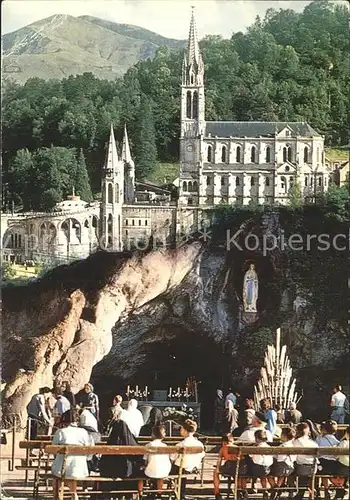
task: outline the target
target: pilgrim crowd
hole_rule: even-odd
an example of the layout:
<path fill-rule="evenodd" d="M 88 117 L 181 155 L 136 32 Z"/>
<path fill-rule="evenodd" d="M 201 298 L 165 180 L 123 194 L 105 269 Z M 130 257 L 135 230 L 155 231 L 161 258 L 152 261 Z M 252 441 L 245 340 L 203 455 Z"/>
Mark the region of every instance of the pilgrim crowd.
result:
<path fill-rule="evenodd" d="M 286 412 L 277 406 L 273 407 L 268 398 L 261 401 L 257 409 L 251 399 L 242 399 L 239 394 L 230 390 L 225 398 L 219 389 L 215 401 L 215 432 L 222 436 L 222 442 L 213 476 L 215 500 L 220 500 L 220 478 L 224 476 L 235 477 L 238 458 L 238 454 L 233 452 L 235 444 L 234 437 L 238 437 L 240 442 L 254 444 L 259 447 L 266 447 L 278 438 L 281 447 L 304 447 L 308 448 L 333 447 L 349 450 L 349 426 L 340 441 L 337 436 L 337 425 L 344 422 L 346 397 L 341 391 L 341 386 L 335 386 L 331 400 L 331 419 L 322 423 L 319 429 L 311 420 L 305 420 L 293 402 Z M 239 461 L 238 478 L 239 497 L 243 499 L 248 497 L 247 477 L 251 478 L 251 491 L 255 491 L 255 482 L 259 479 L 262 488 L 269 486 L 269 494 L 266 489 L 262 499 L 276 500 L 282 493 L 282 487 L 289 486 L 292 492 L 297 476 L 299 487 L 294 498 L 301 500 L 310 483 L 310 478 L 316 471 L 329 477 L 321 477 L 326 500 L 330 499 L 329 486 L 335 487 L 335 499 L 344 499 L 346 483 L 349 473 L 349 452 L 345 455 L 334 455 L 318 457 L 294 454 L 276 455 L 251 454 Z M 84 389 L 75 395 L 66 383 L 53 390 L 47 387 L 41 388 L 38 394 L 34 395 L 27 407 L 28 417 L 28 437 L 35 440 L 40 425 L 45 424 L 48 434 L 52 434 L 55 428 L 52 444 L 92 445 L 101 442 L 99 400 L 91 384 L 85 384 Z M 104 455 L 100 456 L 68 456 L 65 467 L 65 481 L 69 486 L 73 498 L 78 499 L 76 480 L 98 471 L 102 477 L 127 479 L 135 478 L 135 481 L 118 482 L 119 488 L 142 490 L 143 478 L 148 478 L 157 490 L 162 490 L 164 479 L 179 472 L 180 455 L 152 455 L 145 456 Z M 167 446 L 164 442 L 166 431 L 161 410 L 146 404 L 140 410 L 135 399 L 128 401 L 126 410 L 122 406 L 122 396 L 116 395 L 110 410 L 110 418 L 104 430 L 107 434 L 107 444 L 136 446 L 139 435 L 152 436 L 149 446 Z M 182 439 L 177 445 L 181 447 L 201 447 L 202 453 L 184 455 L 183 462 L 184 477 L 181 484 L 181 499 L 186 497 L 186 475 L 199 470 L 205 454 L 202 442 L 195 435 L 198 426 L 195 421 L 187 418 L 181 422 L 180 433 Z M 59 487 L 63 456 L 57 454 L 52 465 L 52 473 L 55 478 L 54 491 Z M 100 484 L 100 489 L 107 491 L 117 486 L 105 482 Z M 281 429 L 280 424 L 289 424 Z"/>

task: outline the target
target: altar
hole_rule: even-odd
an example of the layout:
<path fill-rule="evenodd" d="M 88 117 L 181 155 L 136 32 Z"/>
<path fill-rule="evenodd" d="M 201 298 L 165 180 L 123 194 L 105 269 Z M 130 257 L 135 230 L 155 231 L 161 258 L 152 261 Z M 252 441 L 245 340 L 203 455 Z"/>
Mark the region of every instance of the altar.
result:
<path fill-rule="evenodd" d="M 137 399 L 139 410 L 143 407 L 154 407 L 159 408 L 163 413 L 165 409 L 180 410 L 186 406 L 186 413 L 191 410 L 199 428 L 200 427 L 201 409 L 201 403 L 198 402 L 198 395 L 197 384 L 193 376 L 189 378 L 188 377 L 184 390 L 179 387 L 175 390 L 171 387 L 167 390 L 153 390 L 151 393 L 147 385 L 143 390 L 137 384 L 134 390 L 129 384 L 126 391 L 126 401 L 123 401 L 122 406 L 123 408 L 127 408 L 128 402 L 131 398 Z M 172 436 L 176 427 L 179 428 L 180 426 L 168 416 L 168 419 L 165 415 L 165 423 L 168 428 L 167 431 L 168 436 Z"/>

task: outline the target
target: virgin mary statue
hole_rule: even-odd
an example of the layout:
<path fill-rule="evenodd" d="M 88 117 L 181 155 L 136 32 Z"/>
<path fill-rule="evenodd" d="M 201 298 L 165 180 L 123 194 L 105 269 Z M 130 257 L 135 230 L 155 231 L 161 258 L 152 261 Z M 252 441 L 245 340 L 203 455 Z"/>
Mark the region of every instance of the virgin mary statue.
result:
<path fill-rule="evenodd" d="M 255 270 L 255 264 L 251 263 L 248 270 L 245 274 L 243 284 L 243 292 L 244 312 L 257 312 L 256 306 L 258 295 L 258 278 L 257 274 Z"/>

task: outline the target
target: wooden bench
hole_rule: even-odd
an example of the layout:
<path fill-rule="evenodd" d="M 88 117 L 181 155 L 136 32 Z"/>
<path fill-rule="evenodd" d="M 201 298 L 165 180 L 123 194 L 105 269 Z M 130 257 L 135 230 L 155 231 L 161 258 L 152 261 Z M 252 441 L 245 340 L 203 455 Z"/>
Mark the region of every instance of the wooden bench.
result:
<path fill-rule="evenodd" d="M 234 497 L 238 499 L 238 493 L 239 489 L 238 486 L 239 468 L 241 460 L 247 455 L 255 454 L 260 455 L 305 455 L 313 456 L 316 459 L 323 456 L 347 456 L 349 452 L 345 448 L 329 447 L 306 448 L 302 447 L 280 447 L 272 446 L 263 448 L 254 445 L 250 446 L 229 446 L 228 453 L 237 455 L 237 462 L 236 473 L 234 479 Z M 315 492 L 315 485 L 316 479 L 323 476 L 317 473 L 317 470 L 315 466 L 315 470 L 311 477 L 311 491 L 310 498 L 314 500 Z M 248 475 L 245 479 L 252 479 Z"/>
<path fill-rule="evenodd" d="M 48 455 L 64 454 L 62 465 L 61 474 L 62 479 L 58 494 L 58 500 L 62 500 L 64 496 L 64 477 L 67 455 L 80 455 L 87 456 L 95 454 L 108 455 L 128 455 L 137 456 L 150 455 L 154 454 L 158 455 L 162 454 L 169 455 L 175 454 L 180 455 L 181 459 L 178 476 L 174 476 L 177 483 L 174 488 L 168 489 L 167 492 L 174 492 L 176 500 L 180 500 L 181 483 L 183 474 L 183 462 L 185 454 L 195 454 L 200 453 L 204 450 L 200 447 L 181 447 L 177 446 L 161 447 L 137 446 L 122 446 L 104 445 L 88 446 L 66 445 L 47 445 L 44 452 Z M 87 480 L 97 483 L 103 481 L 115 482 L 118 478 L 101 478 L 101 476 L 92 476 Z M 142 491 L 127 490 L 125 493 L 132 493 L 137 494 L 139 498 L 142 496 Z M 143 477 L 141 478 L 131 478 L 128 480 L 147 482 L 148 478 Z M 119 489 L 117 493 L 121 494 L 124 492 Z M 82 478 L 81 481 L 86 481 L 86 478 Z M 94 491 L 93 494 L 100 493 Z M 104 492 L 104 494 L 109 494 L 109 492 Z"/>

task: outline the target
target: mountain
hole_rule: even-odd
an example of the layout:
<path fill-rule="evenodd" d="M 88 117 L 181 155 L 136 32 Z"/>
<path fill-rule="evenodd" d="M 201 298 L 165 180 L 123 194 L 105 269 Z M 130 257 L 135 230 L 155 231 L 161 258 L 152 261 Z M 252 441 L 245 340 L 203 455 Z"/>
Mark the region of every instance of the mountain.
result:
<path fill-rule="evenodd" d="M 185 47 L 185 41 L 170 39 L 136 26 L 115 23 L 88 16 L 75 17 L 67 15 L 54 15 L 31 24 L 2 37 L 3 53 L 3 79 L 12 79 L 23 84 L 28 78 L 37 77 L 45 79 L 54 78 L 61 78 L 86 72 L 91 72 L 98 77 L 112 80 L 124 74 L 129 68 L 140 60 L 152 58 L 160 46 L 165 46 L 175 49 L 179 49 Z"/>
<path fill-rule="evenodd" d="M 98 25 L 125 36 L 136 39 L 144 41 L 150 42 L 158 46 L 166 46 L 170 48 L 179 50 L 185 48 L 186 41 L 166 38 L 158 34 L 144 28 L 132 25 L 115 23 L 105 20 L 91 16 L 84 15 L 86 16 L 79 16 L 79 18 Z"/>

